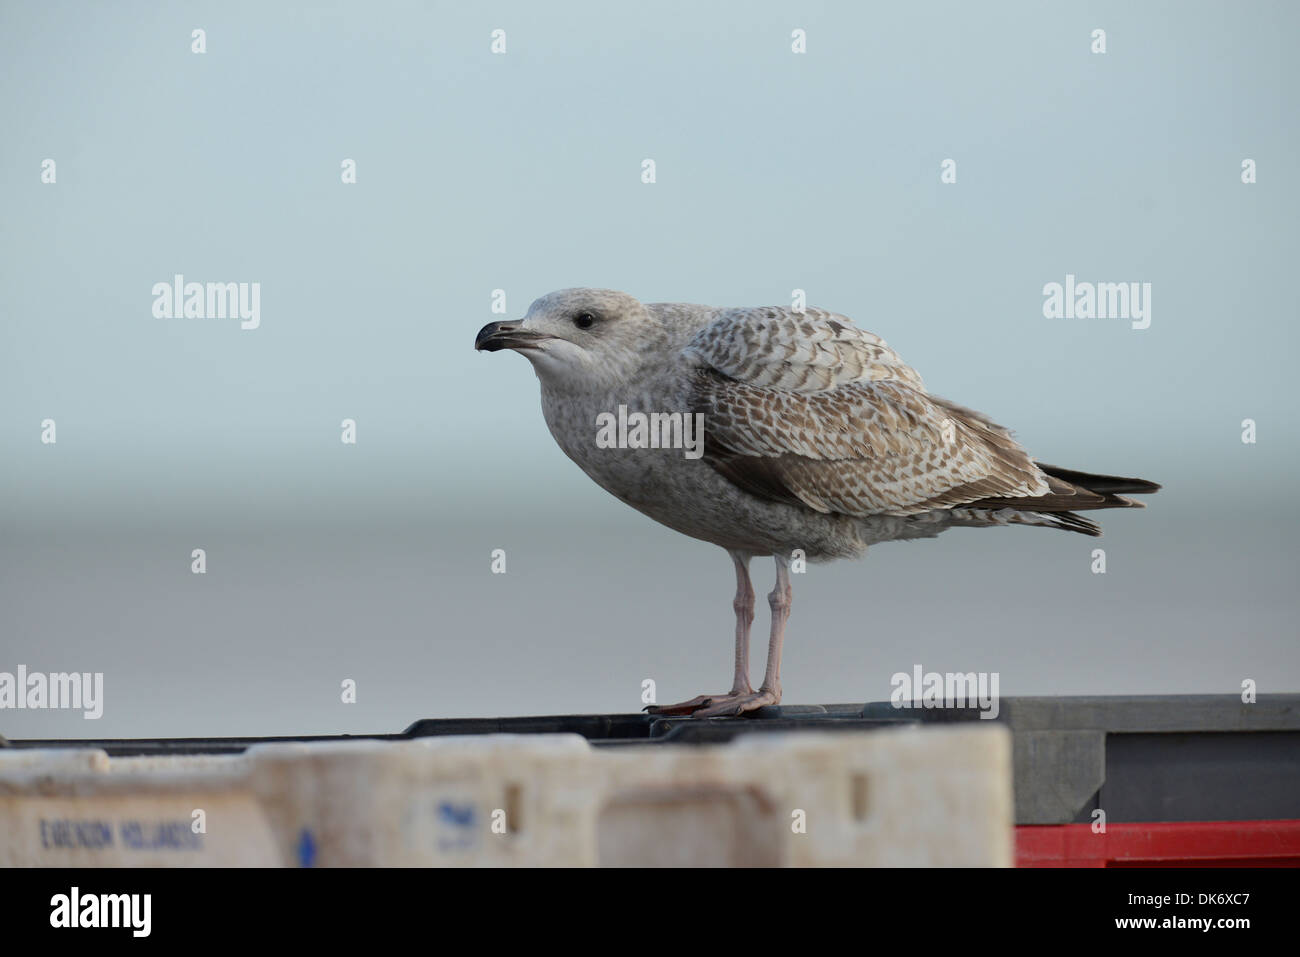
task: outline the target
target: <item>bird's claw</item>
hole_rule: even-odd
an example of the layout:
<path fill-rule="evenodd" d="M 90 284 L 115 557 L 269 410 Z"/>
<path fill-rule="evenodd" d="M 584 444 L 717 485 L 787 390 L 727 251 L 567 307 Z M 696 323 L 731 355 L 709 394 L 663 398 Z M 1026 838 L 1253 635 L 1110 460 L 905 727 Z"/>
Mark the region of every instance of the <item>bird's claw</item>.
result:
<path fill-rule="evenodd" d="M 779 703 L 779 697 L 771 691 L 760 690 L 736 696 L 726 696 L 714 705 L 693 712 L 692 717 L 700 718 L 735 716 L 767 706 Z"/>
<path fill-rule="evenodd" d="M 714 694 L 712 695 L 700 695 L 687 701 L 661 706 L 652 705 L 646 706 L 643 710 L 653 715 L 672 716 L 687 716 L 714 703 L 735 696 L 727 694 Z"/>
<path fill-rule="evenodd" d="M 697 718 L 734 716 L 779 702 L 779 697 L 774 692 L 760 689 L 759 691 L 749 690 L 724 694 L 704 695 L 677 704 L 661 706 L 647 706 L 644 710 L 652 714 L 670 716 L 689 716 Z"/>

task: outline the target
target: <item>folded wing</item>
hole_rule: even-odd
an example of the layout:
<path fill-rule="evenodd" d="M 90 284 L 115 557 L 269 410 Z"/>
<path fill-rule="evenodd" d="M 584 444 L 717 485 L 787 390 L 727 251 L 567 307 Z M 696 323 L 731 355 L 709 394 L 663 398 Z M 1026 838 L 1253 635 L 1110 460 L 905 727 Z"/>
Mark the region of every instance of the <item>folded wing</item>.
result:
<path fill-rule="evenodd" d="M 691 410 L 705 413 L 705 460 L 737 486 L 764 497 L 853 516 L 904 515 L 988 500 L 1020 500 L 1068 493 L 1073 508 L 1101 497 L 1063 481 L 1058 489 L 1002 427 L 979 414 L 927 394 L 920 377 L 878 337 L 854 327 L 846 317 L 811 309 L 804 313 L 775 308 L 726 311 L 696 335 L 683 353 L 691 369 L 686 387 Z"/>

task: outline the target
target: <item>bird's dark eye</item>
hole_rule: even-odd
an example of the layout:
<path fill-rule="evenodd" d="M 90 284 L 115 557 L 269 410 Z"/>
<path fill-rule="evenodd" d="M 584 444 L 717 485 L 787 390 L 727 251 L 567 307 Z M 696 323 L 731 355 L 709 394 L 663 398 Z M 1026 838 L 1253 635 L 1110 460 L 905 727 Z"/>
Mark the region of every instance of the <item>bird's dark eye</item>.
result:
<path fill-rule="evenodd" d="M 574 316 L 573 321 L 575 326 L 581 329 L 589 329 L 595 324 L 596 320 L 595 316 L 589 312 L 582 312 Z"/>

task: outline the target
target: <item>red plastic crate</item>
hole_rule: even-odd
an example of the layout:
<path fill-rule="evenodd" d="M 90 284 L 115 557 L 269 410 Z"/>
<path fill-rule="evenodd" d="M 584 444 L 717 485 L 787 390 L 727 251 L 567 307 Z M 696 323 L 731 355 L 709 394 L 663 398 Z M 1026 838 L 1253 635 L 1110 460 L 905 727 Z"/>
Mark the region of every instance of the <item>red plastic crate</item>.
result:
<path fill-rule="evenodd" d="M 1263 821 L 1165 822 L 1123 822 L 1108 824 L 1105 833 L 1093 833 L 1091 823 L 1016 827 L 1016 864 L 1021 867 L 1300 867 L 1300 820 L 1269 820 Z"/>

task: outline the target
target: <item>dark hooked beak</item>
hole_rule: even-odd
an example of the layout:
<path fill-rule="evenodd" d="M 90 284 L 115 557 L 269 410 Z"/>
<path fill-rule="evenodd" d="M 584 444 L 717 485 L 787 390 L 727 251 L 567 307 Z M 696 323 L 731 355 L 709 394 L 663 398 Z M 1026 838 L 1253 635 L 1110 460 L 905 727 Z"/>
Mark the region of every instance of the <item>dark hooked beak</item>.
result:
<path fill-rule="evenodd" d="M 493 352 L 503 349 L 520 349 L 537 348 L 537 343 L 553 337 L 540 334 L 524 329 L 518 321 L 493 322 L 485 326 L 478 332 L 475 342 L 475 350 Z"/>

